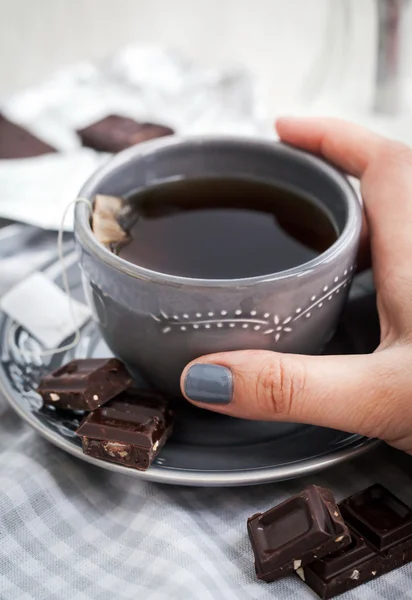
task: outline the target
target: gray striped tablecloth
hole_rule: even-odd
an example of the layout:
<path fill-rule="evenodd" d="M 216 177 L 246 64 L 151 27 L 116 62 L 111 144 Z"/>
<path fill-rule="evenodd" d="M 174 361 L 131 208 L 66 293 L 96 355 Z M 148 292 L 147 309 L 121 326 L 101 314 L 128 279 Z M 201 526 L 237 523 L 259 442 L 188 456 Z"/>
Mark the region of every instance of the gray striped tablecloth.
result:
<path fill-rule="evenodd" d="M 257 582 L 254 575 L 253 559 L 246 531 L 246 518 L 255 512 L 264 510 L 312 483 L 331 488 L 338 499 L 379 481 L 412 506 L 412 458 L 383 446 L 365 456 L 320 474 L 282 483 L 248 488 L 217 489 L 164 486 L 141 482 L 91 466 L 73 458 L 47 443 L 19 419 L 6 404 L 4 398 L 0 400 L 0 600 L 239 600 L 308 599 L 317 597 L 296 577 L 289 577 L 271 584 Z M 412 566 L 406 566 L 342 596 L 342 600 L 397 600 L 412 598 Z M 33 230 L 26 243 L 20 245 L 22 260 L 18 262 L 15 255 L 0 259 L 0 290 L 4 291 L 17 279 L 40 264 L 47 244 L 43 234 Z"/>

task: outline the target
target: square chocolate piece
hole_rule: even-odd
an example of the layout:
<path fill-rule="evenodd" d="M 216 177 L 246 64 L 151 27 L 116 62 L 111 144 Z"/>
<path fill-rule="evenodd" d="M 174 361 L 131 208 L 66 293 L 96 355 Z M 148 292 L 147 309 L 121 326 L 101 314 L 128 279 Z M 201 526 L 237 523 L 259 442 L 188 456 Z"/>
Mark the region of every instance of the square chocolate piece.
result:
<path fill-rule="evenodd" d="M 366 541 L 350 528 L 351 540 L 350 545 L 339 551 L 323 557 L 302 568 L 297 575 L 324 600 L 328 599 L 354 588 L 366 581 L 373 579 L 378 574 L 378 567 L 377 562 L 378 556 L 375 550 L 365 542 Z"/>
<path fill-rule="evenodd" d="M 53 405 L 63 409 L 80 410 L 92 410 L 104 404 L 121 392 L 131 386 L 132 378 L 123 364 L 118 359 L 112 358 L 110 359 L 82 359 L 74 360 L 42 378 L 37 391 L 42 397 L 45 405 Z"/>
<path fill-rule="evenodd" d="M 49 153 L 56 152 L 56 149 L 41 140 L 20 126 L 8 120 L 4 116 L 0 115 L 0 159 L 15 159 L 35 157 Z"/>
<path fill-rule="evenodd" d="M 361 585 L 412 561 L 412 510 L 381 485 L 375 485 L 341 502 L 339 506 L 349 528 L 352 540 L 351 544 L 339 551 L 319 559 L 304 567 L 296 573 L 323 599 L 327 600 Z"/>
<path fill-rule="evenodd" d="M 342 516 L 380 551 L 386 550 L 394 544 L 412 536 L 412 510 L 382 485 L 377 484 L 342 501 L 340 505 Z"/>
<path fill-rule="evenodd" d="M 145 391 L 133 390 L 128 390 L 115 398 L 106 405 L 90 413 L 82 422 L 76 432 L 82 439 L 83 452 L 90 456 L 140 470 L 146 470 L 151 464 L 172 432 L 173 413 L 168 406 L 168 401 L 157 394 Z"/>
<path fill-rule="evenodd" d="M 149 123 L 140 123 L 129 118 L 115 115 L 110 115 L 97 122 L 77 131 L 83 145 L 99 151 L 114 153 L 119 152 L 134 145 L 148 140 L 173 134 L 175 132 L 170 128 L 159 124 Z"/>
<path fill-rule="evenodd" d="M 255 557 L 255 565 L 257 577 L 268 582 L 293 571 L 298 570 L 315 559 L 335 551 L 350 543 L 350 535 L 331 492 L 323 488 L 313 485 L 264 513 L 256 514 L 248 520 L 248 531 Z"/>

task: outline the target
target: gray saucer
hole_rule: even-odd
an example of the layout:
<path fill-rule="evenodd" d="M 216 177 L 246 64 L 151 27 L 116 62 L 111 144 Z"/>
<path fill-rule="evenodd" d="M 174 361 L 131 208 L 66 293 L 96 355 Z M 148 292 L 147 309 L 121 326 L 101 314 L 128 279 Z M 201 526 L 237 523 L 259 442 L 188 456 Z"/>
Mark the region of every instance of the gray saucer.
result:
<path fill-rule="evenodd" d="M 301 425 L 244 421 L 202 411 L 179 399 L 176 403 L 178 413 L 174 434 L 152 467 L 147 472 L 139 472 L 120 465 L 105 462 L 83 455 L 80 441 L 74 433 L 81 415 L 41 407 L 41 399 L 33 389 L 44 371 L 54 369 L 74 357 L 101 357 L 111 355 L 94 323 L 90 322 L 82 330 L 81 341 L 75 350 L 45 359 L 41 357 L 39 343 L 4 314 L 0 314 L 0 343 L 3 350 L 0 366 L 0 388 L 16 412 L 50 442 L 81 459 L 99 466 L 135 477 L 163 483 L 202 486 L 248 485 L 292 478 L 328 467 L 359 455 L 376 445 L 378 441 L 333 430 Z M 373 296 L 366 296 L 355 279 L 351 300 L 334 338 L 326 353 L 359 353 L 372 351 L 379 341 L 379 328 Z M 76 256 L 72 254 L 67 259 L 69 279 L 73 296 L 81 300 L 83 296 Z M 61 268 L 57 262 L 44 270 L 50 278 L 60 284 Z M 33 361 L 33 356 L 37 351 L 38 357 Z"/>

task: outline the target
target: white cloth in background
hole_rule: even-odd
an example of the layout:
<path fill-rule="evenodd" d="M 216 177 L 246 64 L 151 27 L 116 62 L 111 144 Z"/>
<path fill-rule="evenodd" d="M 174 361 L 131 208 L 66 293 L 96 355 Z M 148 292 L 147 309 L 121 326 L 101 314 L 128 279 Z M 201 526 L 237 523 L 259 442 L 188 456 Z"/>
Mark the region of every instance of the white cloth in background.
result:
<path fill-rule="evenodd" d="M 244 71 L 230 69 L 226 70 L 196 67 L 175 54 L 156 48 L 145 48 L 131 46 L 100 63 L 80 63 L 64 70 L 47 82 L 14 95 L 0 110 L 5 116 L 22 125 L 58 149 L 61 153 L 21 160 L 0 160 L 0 216 L 49 229 L 59 229 L 63 210 L 69 202 L 77 197 L 80 188 L 86 180 L 109 156 L 80 146 L 75 130 L 96 121 L 109 114 L 119 114 L 141 121 L 155 121 L 171 126 L 180 135 L 190 135 L 206 133 L 244 135 L 274 136 L 270 122 L 265 119 L 253 79 Z M 65 229 L 72 230 L 72 218 L 69 214 Z"/>

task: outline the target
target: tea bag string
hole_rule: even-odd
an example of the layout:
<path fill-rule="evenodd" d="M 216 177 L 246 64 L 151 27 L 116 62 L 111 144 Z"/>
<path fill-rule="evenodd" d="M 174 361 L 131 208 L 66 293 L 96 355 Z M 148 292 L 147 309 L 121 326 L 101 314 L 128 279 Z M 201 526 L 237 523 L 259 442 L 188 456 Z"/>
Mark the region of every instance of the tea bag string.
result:
<path fill-rule="evenodd" d="M 35 354 L 37 356 L 45 357 L 63 353 L 76 347 L 80 340 L 81 336 L 80 328 L 76 316 L 68 279 L 66 266 L 64 260 L 63 243 L 64 227 L 67 215 L 72 206 L 79 204 L 85 204 L 89 209 L 91 215 L 93 211 L 93 207 L 91 202 L 89 199 L 82 197 L 78 197 L 67 205 L 63 213 L 62 218 L 57 237 L 57 244 L 58 258 L 61 269 L 63 288 L 67 296 L 69 308 L 75 331 L 73 340 L 69 343 L 59 347 L 47 349 Z M 9 347 L 14 346 L 13 333 L 13 329 L 9 328 Z"/>
<path fill-rule="evenodd" d="M 89 209 L 91 215 L 93 211 L 93 205 L 89 199 L 82 197 L 78 197 L 67 205 L 63 213 L 61 222 L 57 238 L 57 243 L 58 257 L 61 268 L 63 288 L 68 298 L 69 309 L 75 329 L 75 334 L 73 340 L 69 344 L 52 349 L 42 351 L 41 356 L 49 356 L 67 351 L 77 346 L 80 340 L 81 334 L 76 316 L 68 279 L 66 266 L 64 260 L 63 243 L 64 227 L 67 215 L 72 206 L 76 206 L 78 204 L 85 204 Z"/>

